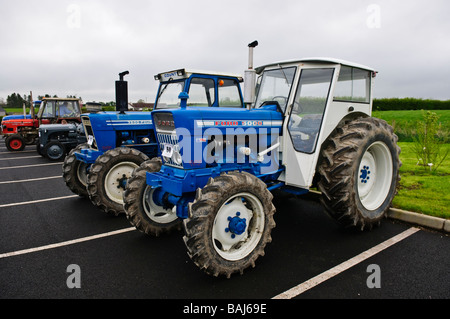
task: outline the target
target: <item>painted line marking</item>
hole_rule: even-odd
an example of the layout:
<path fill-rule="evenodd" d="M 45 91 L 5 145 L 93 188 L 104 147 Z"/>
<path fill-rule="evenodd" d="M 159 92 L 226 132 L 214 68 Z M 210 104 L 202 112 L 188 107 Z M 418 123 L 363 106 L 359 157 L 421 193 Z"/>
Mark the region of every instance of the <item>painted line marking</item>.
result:
<path fill-rule="evenodd" d="M 335 276 L 363 261 L 373 256 L 410 236 L 420 230 L 419 228 L 412 227 L 402 233 L 393 237 L 350 259 L 308 280 L 276 296 L 271 299 L 291 299 L 314 287 Z"/>
<path fill-rule="evenodd" d="M 136 230 L 135 226 L 134 227 L 127 228 L 109 232 L 95 235 L 81 238 L 67 241 L 59 243 L 42 246 L 28 249 L 21 250 L 13 252 L 6 253 L 0 254 L 0 259 L 8 257 L 14 256 L 46 250 L 61 247 L 75 244 L 96 239 L 102 238 Z"/>
<path fill-rule="evenodd" d="M 14 154 L 29 153 L 36 153 L 36 151 L 24 151 L 16 152 L 12 152 L 8 150 L 8 151 L 4 152 L 0 152 L 0 154 Z M 1 149 L 0 147 L 0 150 L 6 150 L 8 149 Z"/>
<path fill-rule="evenodd" d="M 45 180 L 52 179 L 60 178 L 63 176 L 53 176 L 49 177 L 38 178 L 22 180 L 6 181 L 0 182 L 0 184 L 20 183 L 25 182 L 29 182 Z"/>
<path fill-rule="evenodd" d="M 8 160 L 23 159 L 37 158 L 41 158 L 43 157 L 39 155 L 37 156 L 29 156 L 21 157 L 5 158 L 0 158 L 0 160 Z"/>
<path fill-rule="evenodd" d="M 59 162 L 55 163 L 39 164 L 27 165 L 17 166 L 5 167 L 1 167 L 0 170 L 11 169 L 21 168 L 36 167 L 42 166 L 57 165 L 62 165 L 62 162 Z"/>
<path fill-rule="evenodd" d="M 5 204 L 0 205 L 0 208 L 8 207 L 25 205 L 37 203 L 52 201 L 71 198 L 78 197 L 80 197 L 77 195 L 71 195 L 67 196 L 59 197 L 45 199 L 37 200 L 22 202 L 15 203 Z"/>

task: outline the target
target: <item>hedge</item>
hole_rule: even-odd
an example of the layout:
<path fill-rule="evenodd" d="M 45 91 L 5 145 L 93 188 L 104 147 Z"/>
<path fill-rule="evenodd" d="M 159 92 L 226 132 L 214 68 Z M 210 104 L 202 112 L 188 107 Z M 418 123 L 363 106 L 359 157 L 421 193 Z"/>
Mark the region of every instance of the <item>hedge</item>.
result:
<path fill-rule="evenodd" d="M 381 99 L 373 99 L 373 110 L 376 111 L 402 110 L 450 110 L 450 100 L 434 100 L 428 99 L 406 98 L 385 98 Z"/>

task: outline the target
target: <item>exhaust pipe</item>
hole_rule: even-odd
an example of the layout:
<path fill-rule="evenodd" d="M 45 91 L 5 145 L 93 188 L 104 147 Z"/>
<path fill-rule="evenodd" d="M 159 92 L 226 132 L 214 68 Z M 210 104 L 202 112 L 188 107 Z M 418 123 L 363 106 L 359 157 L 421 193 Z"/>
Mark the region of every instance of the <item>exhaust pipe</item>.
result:
<path fill-rule="evenodd" d="M 121 73 L 119 73 L 119 81 L 115 81 L 116 97 L 116 111 L 118 111 L 120 115 L 121 114 L 125 114 L 125 111 L 128 111 L 128 88 L 127 81 L 124 81 L 124 76 L 130 73 L 128 72 L 130 71 L 125 71 Z"/>
<path fill-rule="evenodd" d="M 256 76 L 256 72 L 253 67 L 253 49 L 258 45 L 258 41 L 254 41 L 248 45 L 249 49 L 248 68 L 245 72 L 244 77 L 244 102 L 247 108 L 251 109 L 252 104 L 254 103 L 255 95 Z"/>

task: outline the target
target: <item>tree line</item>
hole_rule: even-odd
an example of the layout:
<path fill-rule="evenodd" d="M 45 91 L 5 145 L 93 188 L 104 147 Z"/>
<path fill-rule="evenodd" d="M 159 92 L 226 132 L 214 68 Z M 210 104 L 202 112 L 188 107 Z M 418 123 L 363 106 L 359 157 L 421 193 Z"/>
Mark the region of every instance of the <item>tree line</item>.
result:
<path fill-rule="evenodd" d="M 29 108 L 30 107 L 33 101 L 31 95 L 26 95 L 28 94 L 21 95 L 17 93 L 13 93 L 7 97 L 5 107 L 8 108 L 22 108 L 24 103 L 27 108 Z M 41 95 L 37 96 L 37 100 L 41 100 L 45 97 L 58 97 L 57 95 L 53 95 L 45 94 L 46 95 Z M 76 98 L 78 97 L 70 95 L 66 97 L 69 98 Z"/>
<path fill-rule="evenodd" d="M 407 110 L 450 110 L 450 100 L 435 100 L 429 99 L 407 98 L 384 98 L 380 99 L 373 99 L 373 111 L 384 111 Z"/>

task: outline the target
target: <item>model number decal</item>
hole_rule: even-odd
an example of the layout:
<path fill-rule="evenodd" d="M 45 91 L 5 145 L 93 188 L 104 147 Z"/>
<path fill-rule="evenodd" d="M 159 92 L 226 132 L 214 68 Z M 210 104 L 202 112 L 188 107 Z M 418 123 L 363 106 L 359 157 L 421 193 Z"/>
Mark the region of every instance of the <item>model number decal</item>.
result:
<path fill-rule="evenodd" d="M 248 127 L 263 126 L 267 126 L 276 127 L 282 125 L 282 121 L 260 120 L 202 120 L 196 120 L 198 127 L 232 127 L 243 126 Z"/>
<path fill-rule="evenodd" d="M 112 122 L 107 124 L 109 125 L 152 125 L 152 120 L 125 120 L 123 121 L 110 121 Z"/>

